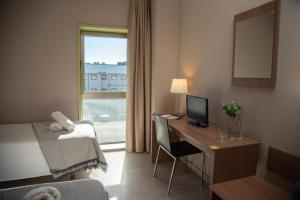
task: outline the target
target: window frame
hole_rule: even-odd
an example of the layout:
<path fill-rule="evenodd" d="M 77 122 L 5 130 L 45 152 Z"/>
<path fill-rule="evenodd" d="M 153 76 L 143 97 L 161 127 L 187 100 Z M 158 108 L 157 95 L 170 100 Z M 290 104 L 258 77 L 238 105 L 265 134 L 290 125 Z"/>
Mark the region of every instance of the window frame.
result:
<path fill-rule="evenodd" d="M 127 39 L 128 30 L 127 28 L 119 27 L 97 26 L 99 25 L 84 24 L 80 23 L 77 26 L 77 78 L 78 100 L 78 119 L 82 119 L 83 108 L 82 105 L 82 101 L 85 89 L 85 84 L 84 69 L 83 64 L 84 66 L 83 59 L 84 61 L 83 43 L 82 37 L 86 36 L 85 35 L 101 37 L 120 38 L 125 38 Z M 126 96 L 126 92 L 123 93 L 122 96 Z"/>

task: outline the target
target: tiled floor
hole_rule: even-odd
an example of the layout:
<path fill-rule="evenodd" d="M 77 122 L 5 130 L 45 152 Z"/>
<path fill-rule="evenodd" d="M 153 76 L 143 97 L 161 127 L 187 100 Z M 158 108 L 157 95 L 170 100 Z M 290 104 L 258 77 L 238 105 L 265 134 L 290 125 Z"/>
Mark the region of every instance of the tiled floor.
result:
<path fill-rule="evenodd" d="M 166 195 L 168 182 L 171 170 L 171 163 L 165 162 L 159 165 L 157 172 L 157 178 L 152 177 L 152 174 L 154 165 L 151 163 L 150 154 L 127 153 L 123 151 L 115 152 L 105 153 L 109 165 L 108 170 L 105 174 L 101 169 L 91 170 L 90 174 L 85 174 L 84 176 L 101 181 L 106 186 L 112 200 L 149 200 L 179 199 L 192 200 L 194 199 L 209 200 L 209 192 L 208 188 L 202 188 L 200 182 L 200 177 L 186 167 L 183 163 L 179 162 L 176 168 L 170 195 Z M 82 174 L 76 178 L 84 178 Z"/>

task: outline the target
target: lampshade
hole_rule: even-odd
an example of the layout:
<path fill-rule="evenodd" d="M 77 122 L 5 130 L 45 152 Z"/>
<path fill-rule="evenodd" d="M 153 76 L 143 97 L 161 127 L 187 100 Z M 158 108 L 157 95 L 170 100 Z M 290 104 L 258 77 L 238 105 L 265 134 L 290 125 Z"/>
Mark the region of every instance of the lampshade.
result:
<path fill-rule="evenodd" d="M 174 79 L 173 78 L 172 83 L 170 90 L 171 93 L 185 93 L 189 92 L 187 90 L 187 79 Z"/>

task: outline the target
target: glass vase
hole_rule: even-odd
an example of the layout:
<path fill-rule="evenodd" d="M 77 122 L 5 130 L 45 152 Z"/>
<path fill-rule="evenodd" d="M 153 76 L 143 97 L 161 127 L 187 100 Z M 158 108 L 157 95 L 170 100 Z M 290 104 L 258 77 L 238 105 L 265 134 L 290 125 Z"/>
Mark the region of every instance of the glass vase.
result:
<path fill-rule="evenodd" d="M 240 140 L 242 139 L 241 130 L 242 125 L 241 118 L 241 114 L 239 113 L 237 113 L 235 117 L 232 117 L 232 119 L 230 127 L 230 139 L 235 140 Z"/>

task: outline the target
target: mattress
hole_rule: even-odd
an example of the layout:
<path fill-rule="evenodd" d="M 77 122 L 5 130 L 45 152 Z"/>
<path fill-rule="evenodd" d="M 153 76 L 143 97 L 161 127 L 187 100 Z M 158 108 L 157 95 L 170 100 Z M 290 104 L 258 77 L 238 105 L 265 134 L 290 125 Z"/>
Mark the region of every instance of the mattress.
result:
<path fill-rule="evenodd" d="M 44 176 L 51 176 L 50 170 L 42 152 L 40 148 L 33 129 L 31 124 L 4 124 L 0 126 L 0 181 L 8 181 Z"/>
<path fill-rule="evenodd" d="M 62 200 L 108 200 L 108 196 L 106 191 L 104 187 L 100 182 L 96 180 L 87 179 L 85 180 L 81 180 L 61 182 L 50 183 L 40 184 L 15 188 L 0 190 L 0 200 L 22 200 L 25 195 L 30 191 L 33 189 L 41 187 L 50 186 L 57 188 L 60 191 Z"/>

